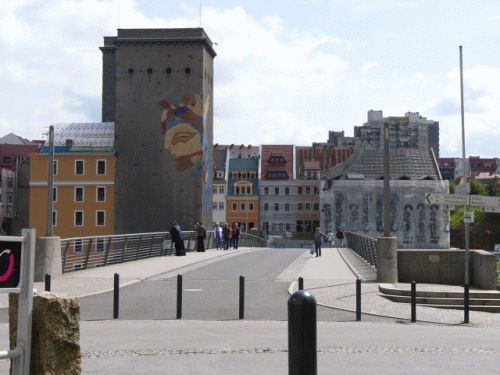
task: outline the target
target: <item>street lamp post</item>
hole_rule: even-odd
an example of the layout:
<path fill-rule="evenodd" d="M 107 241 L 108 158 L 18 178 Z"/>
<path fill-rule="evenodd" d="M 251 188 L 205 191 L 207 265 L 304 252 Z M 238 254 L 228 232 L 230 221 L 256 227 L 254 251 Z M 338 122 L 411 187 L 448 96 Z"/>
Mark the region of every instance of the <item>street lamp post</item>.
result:
<path fill-rule="evenodd" d="M 381 283 L 395 283 L 398 281 L 397 266 L 397 237 L 390 237 L 390 217 L 389 213 L 390 205 L 390 184 L 389 161 L 389 123 L 385 123 L 384 126 L 384 188 L 384 232 L 383 236 L 379 237 L 377 241 L 377 281 Z"/>

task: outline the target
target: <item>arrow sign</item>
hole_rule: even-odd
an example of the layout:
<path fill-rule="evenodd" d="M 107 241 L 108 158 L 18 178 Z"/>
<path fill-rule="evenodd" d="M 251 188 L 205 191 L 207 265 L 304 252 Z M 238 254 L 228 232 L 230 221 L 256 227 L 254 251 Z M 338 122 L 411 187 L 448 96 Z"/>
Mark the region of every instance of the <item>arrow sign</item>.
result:
<path fill-rule="evenodd" d="M 473 195 L 474 196 L 470 196 L 470 205 L 474 207 L 482 207 L 487 208 L 496 209 L 500 210 L 500 197 L 481 196 Z M 489 212 L 495 212 L 493 210 Z"/>
<path fill-rule="evenodd" d="M 426 193 L 425 198 L 427 203 L 439 204 L 454 205 L 461 206 L 465 205 L 466 197 L 467 196 L 461 196 L 452 194 L 434 193 Z"/>

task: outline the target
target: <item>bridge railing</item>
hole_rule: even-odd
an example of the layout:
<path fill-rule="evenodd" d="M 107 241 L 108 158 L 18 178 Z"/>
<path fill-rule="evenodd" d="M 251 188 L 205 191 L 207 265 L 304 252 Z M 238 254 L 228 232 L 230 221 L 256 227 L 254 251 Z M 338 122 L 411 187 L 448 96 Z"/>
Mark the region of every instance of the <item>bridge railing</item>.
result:
<path fill-rule="evenodd" d="M 355 252 L 373 267 L 377 268 L 377 240 L 373 238 L 360 234 L 352 232 L 344 232 L 344 235 L 347 240 L 348 247 Z"/>
<path fill-rule="evenodd" d="M 61 239 L 62 269 L 63 273 L 115 264 L 158 256 L 175 255 L 174 245 L 169 232 L 152 232 L 148 233 L 102 236 L 81 237 Z M 267 246 L 267 241 L 259 237 L 241 232 L 238 246 L 245 247 L 263 247 Z M 197 235 L 195 231 L 183 232 L 186 251 L 196 251 L 197 241 Z M 214 248 L 214 235 L 212 231 L 208 231 L 204 246 L 208 249 Z"/>

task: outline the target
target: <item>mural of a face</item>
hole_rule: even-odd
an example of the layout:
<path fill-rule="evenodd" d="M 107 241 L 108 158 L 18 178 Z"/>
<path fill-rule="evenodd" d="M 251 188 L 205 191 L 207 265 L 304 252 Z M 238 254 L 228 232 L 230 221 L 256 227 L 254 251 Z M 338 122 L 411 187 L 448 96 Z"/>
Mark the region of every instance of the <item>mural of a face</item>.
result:
<path fill-rule="evenodd" d="M 208 96 L 203 106 L 200 95 L 195 95 L 194 100 L 190 95 L 186 95 L 180 100 L 176 98 L 170 100 L 162 100 L 159 104 L 163 111 L 161 118 L 161 124 L 165 140 L 165 149 L 169 150 L 171 155 L 176 162 L 176 170 L 182 172 L 194 167 L 194 173 L 202 176 L 204 188 L 204 211 L 209 213 L 211 202 L 211 180 L 209 176 L 211 169 L 210 157 L 205 127 L 205 119 L 207 116 L 209 105 L 209 98 Z"/>
<path fill-rule="evenodd" d="M 193 166 L 197 167 L 195 173 L 202 173 L 202 164 L 203 156 L 207 148 L 207 143 L 204 128 L 204 118 L 208 108 L 208 98 L 204 107 L 201 101 L 200 95 L 195 95 L 194 101 L 190 95 L 185 95 L 182 99 L 164 100 L 159 103 L 164 110 L 162 114 L 161 123 L 165 137 L 165 149 L 169 150 L 172 156 L 177 161 L 176 170 L 183 171 Z"/>

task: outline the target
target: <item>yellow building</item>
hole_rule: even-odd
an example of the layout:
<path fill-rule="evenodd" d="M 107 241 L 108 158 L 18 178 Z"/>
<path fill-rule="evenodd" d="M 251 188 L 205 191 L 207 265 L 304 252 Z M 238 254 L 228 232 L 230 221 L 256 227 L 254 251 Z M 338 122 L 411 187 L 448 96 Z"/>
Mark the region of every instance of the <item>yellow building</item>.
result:
<path fill-rule="evenodd" d="M 107 235 L 112 235 L 114 228 L 114 186 L 115 164 L 111 145 L 102 147 L 103 135 L 92 145 L 88 146 L 88 141 L 79 143 L 69 139 L 66 146 L 55 146 L 54 165 L 53 214 L 52 212 L 53 235 L 66 238 Z M 37 237 L 45 235 L 47 225 L 48 147 L 44 147 L 41 153 L 32 154 L 30 158 L 29 187 L 29 226 L 36 228 Z M 74 133 L 76 125 L 87 125 L 87 132 L 98 132 L 100 126 L 109 125 L 104 128 L 111 132 L 112 122 L 102 124 L 74 124 L 68 125 Z"/>

